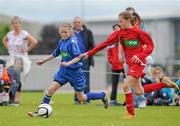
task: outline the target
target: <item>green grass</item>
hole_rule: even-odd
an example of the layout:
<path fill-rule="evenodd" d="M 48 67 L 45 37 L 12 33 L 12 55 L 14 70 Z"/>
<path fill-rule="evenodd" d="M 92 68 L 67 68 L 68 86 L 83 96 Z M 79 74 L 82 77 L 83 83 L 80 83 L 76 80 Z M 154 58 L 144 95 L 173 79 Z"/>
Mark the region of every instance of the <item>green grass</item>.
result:
<path fill-rule="evenodd" d="M 101 106 L 96 105 L 101 103 L 101 101 L 92 101 L 90 105 L 73 105 L 73 94 L 55 94 L 53 97 L 54 104 L 52 105 L 53 109 L 53 113 L 51 117 L 46 119 L 42 118 L 30 118 L 25 114 L 29 111 L 35 111 L 41 100 L 43 93 L 29 93 L 25 92 L 27 93 L 22 93 L 22 102 L 21 106 L 17 107 L 8 106 L 0 107 L 0 126 L 180 126 L 180 107 L 147 107 L 144 109 L 140 109 L 136 110 L 137 115 L 135 119 L 131 119 L 127 120 L 121 119 L 121 116 L 125 113 L 125 109 L 123 106 L 119 107 L 110 107 L 106 110 Z M 123 101 L 123 98 L 121 94 L 121 101 Z"/>

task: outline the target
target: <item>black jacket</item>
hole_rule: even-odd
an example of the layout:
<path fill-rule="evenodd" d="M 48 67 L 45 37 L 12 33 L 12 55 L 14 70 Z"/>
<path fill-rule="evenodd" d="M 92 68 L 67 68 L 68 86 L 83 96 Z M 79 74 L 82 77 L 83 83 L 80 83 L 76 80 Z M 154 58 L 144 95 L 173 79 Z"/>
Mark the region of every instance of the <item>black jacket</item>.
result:
<path fill-rule="evenodd" d="M 95 44 L 93 34 L 91 30 L 89 29 L 84 25 L 83 26 L 83 30 L 82 31 L 83 37 L 85 44 L 85 46 L 87 50 L 88 51 L 94 48 L 95 46 Z M 93 57 L 89 57 L 89 65 L 95 66 L 94 65 L 94 58 Z"/>

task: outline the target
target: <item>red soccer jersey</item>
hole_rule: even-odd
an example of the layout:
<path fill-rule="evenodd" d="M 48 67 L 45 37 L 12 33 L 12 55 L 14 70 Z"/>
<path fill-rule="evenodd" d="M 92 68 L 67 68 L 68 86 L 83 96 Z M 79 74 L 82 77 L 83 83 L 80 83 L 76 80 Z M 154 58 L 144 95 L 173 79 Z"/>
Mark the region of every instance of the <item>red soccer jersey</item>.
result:
<path fill-rule="evenodd" d="M 152 51 L 154 47 L 152 39 L 150 38 L 148 34 L 136 27 L 132 27 L 134 28 L 124 29 L 122 29 L 118 31 L 113 32 L 108 38 L 108 39 L 104 41 L 98 45 L 93 49 L 89 51 L 88 51 L 87 55 L 90 56 L 91 56 L 101 50 L 108 46 L 113 44 L 117 42 L 119 42 L 119 38 L 122 45 L 124 51 L 126 62 L 129 66 L 133 65 L 134 63 L 130 60 L 135 54 L 145 65 L 146 61 L 145 58 L 152 53 Z M 143 46 L 146 45 L 146 47 L 144 50 Z"/>

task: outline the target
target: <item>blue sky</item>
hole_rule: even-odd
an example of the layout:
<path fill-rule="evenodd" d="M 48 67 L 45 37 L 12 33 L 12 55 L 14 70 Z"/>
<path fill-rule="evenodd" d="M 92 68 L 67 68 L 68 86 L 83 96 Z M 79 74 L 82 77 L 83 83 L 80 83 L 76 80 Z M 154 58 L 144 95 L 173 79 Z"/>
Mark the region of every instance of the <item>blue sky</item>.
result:
<path fill-rule="evenodd" d="M 85 18 L 85 19 L 89 18 L 100 17 L 107 17 L 105 16 L 117 17 L 118 13 L 124 10 L 126 7 L 131 6 L 135 7 L 138 13 L 151 13 L 162 12 L 166 13 L 168 11 L 176 12 L 180 7 L 180 0 L 0 0 L 0 13 L 14 16 L 15 15 L 19 16 L 27 20 L 29 20 L 41 22 L 50 22 L 66 20 L 70 20 L 75 16 L 81 16 Z"/>

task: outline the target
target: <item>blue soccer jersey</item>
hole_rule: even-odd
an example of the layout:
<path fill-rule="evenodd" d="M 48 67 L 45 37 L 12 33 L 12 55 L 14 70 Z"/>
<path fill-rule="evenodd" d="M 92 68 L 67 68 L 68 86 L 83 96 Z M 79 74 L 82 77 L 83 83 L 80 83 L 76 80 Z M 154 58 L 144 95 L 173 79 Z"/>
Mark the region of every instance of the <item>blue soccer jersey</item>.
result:
<path fill-rule="evenodd" d="M 76 39 L 72 38 L 74 37 L 69 37 L 68 39 L 64 40 L 63 39 L 59 40 L 59 42 L 57 48 L 53 51 L 52 55 L 55 57 L 59 56 L 60 54 L 62 58 L 61 61 L 62 62 L 67 62 L 75 58 L 76 57 L 78 57 L 81 53 L 81 52 L 78 46 Z M 70 68 L 77 68 L 82 67 L 82 62 L 78 62 L 69 66 L 66 67 Z"/>

